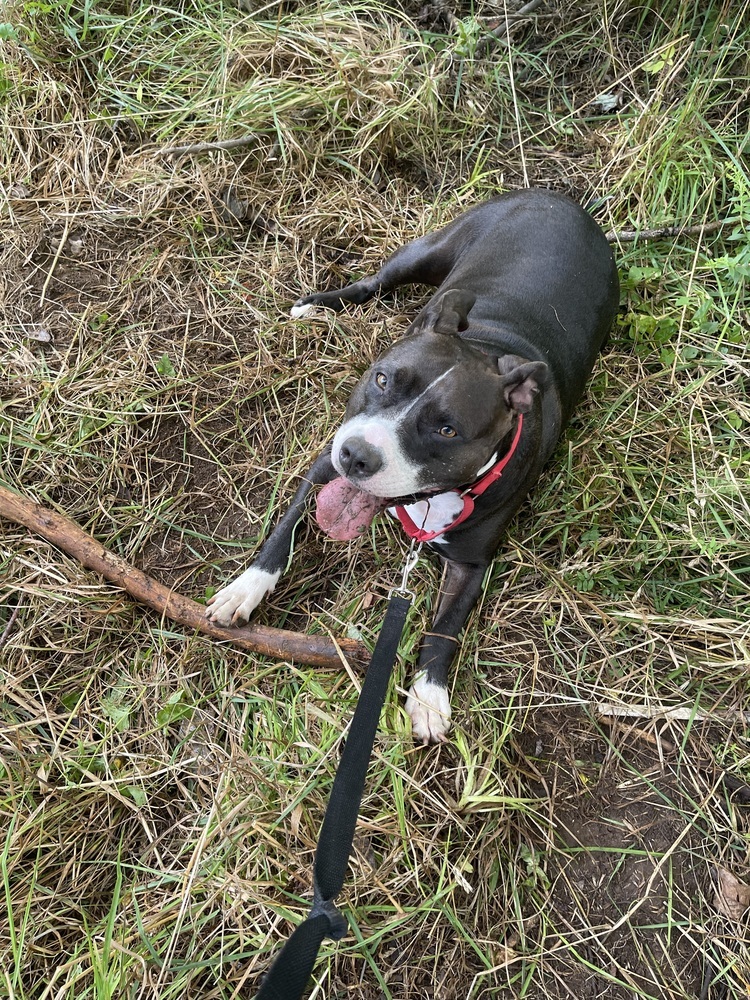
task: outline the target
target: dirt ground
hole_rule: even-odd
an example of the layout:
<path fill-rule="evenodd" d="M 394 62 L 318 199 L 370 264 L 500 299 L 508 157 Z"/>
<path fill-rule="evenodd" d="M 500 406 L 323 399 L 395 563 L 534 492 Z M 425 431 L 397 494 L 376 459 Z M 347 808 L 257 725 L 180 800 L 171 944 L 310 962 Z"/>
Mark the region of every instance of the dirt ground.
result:
<path fill-rule="evenodd" d="M 672 997 L 674 982 L 693 987 L 696 996 L 711 997 L 722 994 L 710 987 L 722 960 L 717 950 L 713 969 L 697 950 L 689 929 L 703 900 L 715 897 L 715 886 L 698 850 L 706 831 L 695 805 L 723 812 L 730 808 L 741 824 L 727 845 L 729 854 L 743 853 L 747 828 L 747 788 L 728 805 L 730 796 L 712 763 L 688 781 L 679 763 L 687 748 L 674 743 L 683 737 L 679 731 L 644 729 L 633 723 L 591 726 L 590 718 L 559 712 L 536 712 L 521 742 L 538 770 L 539 789 L 548 793 L 552 817 L 549 918 L 562 942 L 572 943 L 578 961 L 550 962 L 536 996 L 631 997 L 635 988 L 655 997 Z M 710 727 L 698 725 L 690 741 L 710 743 Z M 591 968 L 607 969 L 619 983 L 608 982 Z M 732 932 L 727 926 L 725 944 L 731 948 Z"/>

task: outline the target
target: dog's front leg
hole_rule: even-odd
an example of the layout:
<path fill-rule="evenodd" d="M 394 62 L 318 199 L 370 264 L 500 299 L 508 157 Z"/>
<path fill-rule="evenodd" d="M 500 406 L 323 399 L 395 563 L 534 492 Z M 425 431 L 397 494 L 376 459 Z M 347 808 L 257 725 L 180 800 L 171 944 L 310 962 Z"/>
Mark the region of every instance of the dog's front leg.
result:
<path fill-rule="evenodd" d="M 207 616 L 216 623 L 226 625 L 246 621 L 265 595 L 273 590 L 290 557 L 294 530 L 304 511 L 307 497 L 314 486 L 326 484 L 337 476 L 330 457 L 330 446 L 320 455 L 305 475 L 287 510 L 263 545 L 252 566 L 208 600 Z"/>
<path fill-rule="evenodd" d="M 414 739 L 424 744 L 442 742 L 446 740 L 450 724 L 451 711 L 448 693 L 448 672 L 458 648 L 458 636 L 480 594 L 487 564 L 465 564 L 446 560 L 437 611 L 431 633 L 427 633 L 421 645 L 417 671 L 406 701 L 406 710 L 411 719 Z"/>

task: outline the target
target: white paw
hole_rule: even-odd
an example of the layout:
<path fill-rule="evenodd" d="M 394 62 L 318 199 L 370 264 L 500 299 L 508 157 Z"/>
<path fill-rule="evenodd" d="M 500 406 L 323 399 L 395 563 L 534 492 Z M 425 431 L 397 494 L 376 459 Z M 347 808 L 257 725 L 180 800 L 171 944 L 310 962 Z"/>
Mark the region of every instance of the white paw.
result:
<path fill-rule="evenodd" d="M 416 677 L 407 697 L 405 708 L 411 719 L 413 738 L 423 744 L 445 742 L 450 725 L 451 709 L 447 689 L 428 680 L 423 672 Z"/>
<path fill-rule="evenodd" d="M 299 319 L 304 317 L 310 313 L 315 307 L 313 303 L 309 303 L 300 305 L 296 304 L 291 307 L 290 314 L 291 318 Z"/>
<path fill-rule="evenodd" d="M 235 580 L 221 589 L 209 600 L 206 615 L 213 622 L 226 626 L 248 620 L 254 610 L 266 594 L 274 589 L 281 574 L 280 571 L 270 573 L 260 569 L 250 567 Z"/>

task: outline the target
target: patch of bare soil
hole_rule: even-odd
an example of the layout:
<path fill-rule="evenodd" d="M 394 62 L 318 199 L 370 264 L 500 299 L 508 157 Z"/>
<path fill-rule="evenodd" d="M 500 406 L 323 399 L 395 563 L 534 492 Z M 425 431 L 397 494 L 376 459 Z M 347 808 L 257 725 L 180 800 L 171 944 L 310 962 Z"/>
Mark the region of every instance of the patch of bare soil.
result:
<path fill-rule="evenodd" d="M 718 998 L 720 994 L 711 984 L 721 961 L 719 954 L 737 933 L 713 909 L 715 869 L 706 865 L 707 812 L 729 810 L 740 829 L 727 832 L 726 843 L 714 845 L 717 859 L 724 850 L 738 859 L 749 825 L 741 789 L 728 794 L 720 774 L 711 767 L 695 770 L 677 732 L 658 732 L 634 722 L 598 723 L 581 712 L 542 710 L 531 716 L 521 741 L 526 757 L 538 769 L 533 783 L 549 800 L 551 831 L 546 876 L 549 890 L 544 913 L 530 915 L 531 924 L 544 923 L 544 962 L 537 972 L 532 997 L 631 998 L 635 995 L 674 1000 L 678 997 Z M 715 932 L 716 968 L 705 962 L 706 941 L 695 942 L 695 926 L 702 926 L 709 937 Z M 689 742 L 711 734 L 693 733 Z"/>

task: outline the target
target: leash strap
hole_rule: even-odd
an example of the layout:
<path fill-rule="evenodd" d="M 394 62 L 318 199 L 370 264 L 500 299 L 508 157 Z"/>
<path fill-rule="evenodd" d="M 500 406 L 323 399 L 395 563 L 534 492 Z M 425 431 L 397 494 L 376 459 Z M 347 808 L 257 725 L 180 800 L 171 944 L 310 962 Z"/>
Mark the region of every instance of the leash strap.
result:
<path fill-rule="evenodd" d="M 297 927 L 282 949 L 264 980 L 256 1000 L 301 1000 L 311 974 L 322 941 L 327 936 L 337 940 L 344 936 L 349 925 L 335 905 L 335 899 L 341 890 L 347 869 L 370 756 L 393 665 L 411 601 L 395 591 L 391 597 L 348 733 L 332 788 L 315 855 L 313 886 L 314 893 L 312 909 L 304 922 Z"/>

